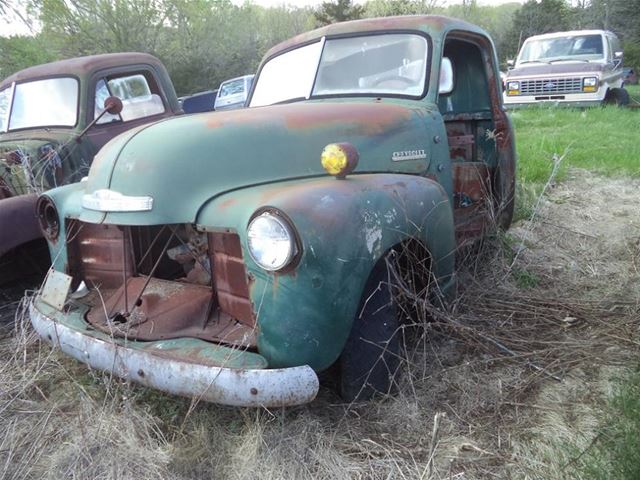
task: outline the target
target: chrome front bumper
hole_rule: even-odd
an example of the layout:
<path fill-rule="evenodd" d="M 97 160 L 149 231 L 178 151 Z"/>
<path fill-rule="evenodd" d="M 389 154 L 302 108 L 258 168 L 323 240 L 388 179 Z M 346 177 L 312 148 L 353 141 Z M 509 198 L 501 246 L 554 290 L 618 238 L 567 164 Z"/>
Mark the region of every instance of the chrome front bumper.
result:
<path fill-rule="evenodd" d="M 140 342 L 115 339 L 82 326 L 86 325 L 79 312 L 63 313 L 51 307 L 36 296 L 29 309 L 32 324 L 41 337 L 65 353 L 94 368 L 111 372 L 117 376 L 169 393 L 232 406 L 264 407 L 291 406 L 311 402 L 318 392 L 319 382 L 316 373 L 308 365 L 279 369 L 233 368 L 207 365 L 185 359 L 180 360 L 152 353 L 156 351 L 162 353 L 162 342 Z M 229 354 L 237 356 L 243 353 L 229 348 Z"/>
<path fill-rule="evenodd" d="M 507 108 L 513 108 L 524 107 L 532 105 L 565 105 L 573 107 L 585 107 L 601 105 L 604 99 L 606 90 L 601 88 L 597 92 L 591 93 L 569 93 L 565 94 L 561 93 L 556 93 L 533 95 L 516 95 L 510 96 L 503 93 L 504 106 Z M 548 97 L 548 99 L 538 100 L 535 97 Z M 551 98 L 559 96 L 565 97 L 563 99 Z"/>

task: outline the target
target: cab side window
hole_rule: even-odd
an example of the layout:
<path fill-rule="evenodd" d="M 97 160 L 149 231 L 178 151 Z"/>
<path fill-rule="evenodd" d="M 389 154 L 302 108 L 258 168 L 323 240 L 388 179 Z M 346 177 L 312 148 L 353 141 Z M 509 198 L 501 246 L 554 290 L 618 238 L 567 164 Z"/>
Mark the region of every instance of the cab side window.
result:
<path fill-rule="evenodd" d="M 442 114 L 451 113 L 455 114 L 477 112 L 488 112 L 490 108 L 490 100 L 488 92 L 488 83 L 480 49 L 472 43 L 458 40 L 449 40 L 445 43 L 444 56 L 450 60 L 454 76 L 453 83 L 453 88 L 449 93 L 439 95 L 438 103 Z"/>
<path fill-rule="evenodd" d="M 152 77 L 147 73 L 128 73 L 124 75 L 113 75 L 104 77 L 98 80 L 96 86 L 94 108 L 94 118 L 98 116 L 103 109 L 105 99 L 110 96 L 115 96 L 122 100 L 123 108 L 120 114 L 112 115 L 107 113 L 96 123 L 103 124 L 114 122 L 125 122 L 164 113 L 165 109 L 159 89 Z"/>

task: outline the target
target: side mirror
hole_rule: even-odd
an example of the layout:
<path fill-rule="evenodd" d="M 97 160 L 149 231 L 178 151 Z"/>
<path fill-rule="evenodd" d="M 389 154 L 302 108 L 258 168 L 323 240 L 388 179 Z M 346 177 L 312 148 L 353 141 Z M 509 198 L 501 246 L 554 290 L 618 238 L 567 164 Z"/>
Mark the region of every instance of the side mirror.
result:
<path fill-rule="evenodd" d="M 439 87 L 438 94 L 446 94 L 450 93 L 453 89 L 454 85 L 453 70 L 452 63 L 448 57 L 443 57 L 441 62 L 439 82 Z"/>
<path fill-rule="evenodd" d="M 122 111 L 123 107 L 123 103 L 118 97 L 114 96 L 110 96 L 105 99 L 103 106 L 106 112 L 112 115 L 117 115 Z"/>
<path fill-rule="evenodd" d="M 122 111 L 123 107 L 122 101 L 118 97 L 112 96 L 108 96 L 105 100 L 103 104 L 104 109 L 102 111 L 99 115 L 95 117 L 93 121 L 89 123 L 81 133 L 77 136 L 75 140 L 79 143 L 88 130 L 92 127 L 107 113 L 113 115 L 117 115 Z"/>
<path fill-rule="evenodd" d="M 515 63 L 515 60 L 513 59 L 508 59 L 507 62 L 507 66 L 511 68 L 514 67 Z"/>
<path fill-rule="evenodd" d="M 614 54 L 614 58 L 613 62 L 614 64 L 614 68 L 617 68 L 621 66 L 623 62 L 623 52 L 621 51 L 615 51 Z"/>

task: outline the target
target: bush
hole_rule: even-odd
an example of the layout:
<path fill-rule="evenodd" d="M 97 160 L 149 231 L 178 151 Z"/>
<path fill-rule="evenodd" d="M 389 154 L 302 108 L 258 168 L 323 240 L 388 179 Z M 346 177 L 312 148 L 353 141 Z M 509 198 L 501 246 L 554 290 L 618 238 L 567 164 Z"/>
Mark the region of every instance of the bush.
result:
<path fill-rule="evenodd" d="M 625 66 L 631 67 L 635 69 L 636 71 L 640 70 L 640 43 L 624 42 L 624 62 Z"/>

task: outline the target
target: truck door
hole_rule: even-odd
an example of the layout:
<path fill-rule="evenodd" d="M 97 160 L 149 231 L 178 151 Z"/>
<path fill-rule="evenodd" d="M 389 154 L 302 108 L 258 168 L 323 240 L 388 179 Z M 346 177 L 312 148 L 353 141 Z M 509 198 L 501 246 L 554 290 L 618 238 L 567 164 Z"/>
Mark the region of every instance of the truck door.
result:
<path fill-rule="evenodd" d="M 458 244 L 469 242 L 483 235 L 486 230 L 499 224 L 501 188 L 496 182 L 500 183 L 499 174 L 503 163 L 501 149 L 503 137 L 510 134 L 510 126 L 503 109 L 493 57 L 493 50 L 489 40 L 481 36 L 453 32 L 446 37 L 443 54 L 451 62 L 453 74 L 453 87 L 449 93 L 439 95 L 438 106 L 445 123 L 450 158 L 452 166 L 454 214 Z M 506 174 L 513 176 L 512 170 Z M 510 160 L 514 157 L 511 151 Z"/>

